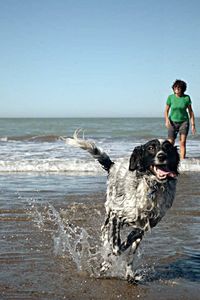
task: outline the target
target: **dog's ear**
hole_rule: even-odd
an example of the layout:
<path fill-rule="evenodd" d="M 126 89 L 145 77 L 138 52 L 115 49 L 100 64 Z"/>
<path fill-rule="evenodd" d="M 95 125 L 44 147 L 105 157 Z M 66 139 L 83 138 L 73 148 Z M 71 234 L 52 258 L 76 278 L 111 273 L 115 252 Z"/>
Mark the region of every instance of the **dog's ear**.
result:
<path fill-rule="evenodd" d="M 178 151 L 177 146 L 174 146 L 173 148 L 174 154 L 173 152 L 174 156 L 173 154 L 174 159 L 172 159 L 172 163 L 170 165 L 170 170 L 174 171 L 178 176 L 179 174 L 179 169 L 178 171 L 180 160 L 180 156 Z"/>
<path fill-rule="evenodd" d="M 138 146 L 136 147 L 135 147 L 130 158 L 129 165 L 129 170 L 132 171 L 138 170 L 140 171 L 144 171 L 144 167 L 142 162 L 143 158 L 143 155 L 144 151 L 143 146 Z"/>

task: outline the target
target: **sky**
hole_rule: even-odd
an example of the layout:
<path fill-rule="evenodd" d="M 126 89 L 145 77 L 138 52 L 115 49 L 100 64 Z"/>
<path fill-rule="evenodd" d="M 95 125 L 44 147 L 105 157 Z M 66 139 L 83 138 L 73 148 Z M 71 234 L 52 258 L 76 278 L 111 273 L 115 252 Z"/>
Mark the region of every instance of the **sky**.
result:
<path fill-rule="evenodd" d="M 167 96 L 173 92 L 171 86 L 176 79 L 181 79 L 187 82 L 187 93 L 191 96 L 193 109 L 196 116 L 200 117 L 200 91 L 200 0 L 194 0 L 88 0 L 0 0 L 0 117 L 152 117 L 163 117 Z"/>

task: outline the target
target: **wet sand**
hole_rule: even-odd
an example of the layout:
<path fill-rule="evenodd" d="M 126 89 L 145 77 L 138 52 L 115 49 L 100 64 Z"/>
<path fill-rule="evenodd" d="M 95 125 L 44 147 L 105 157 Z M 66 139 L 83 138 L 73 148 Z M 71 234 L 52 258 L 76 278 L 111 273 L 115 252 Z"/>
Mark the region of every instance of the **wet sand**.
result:
<path fill-rule="evenodd" d="M 199 181 L 200 177 L 197 173 L 188 173 L 181 176 L 179 181 L 176 200 L 172 208 L 164 219 L 153 231 L 146 236 L 139 250 L 137 259 L 145 279 L 137 285 L 131 285 L 121 278 L 112 277 L 108 278 L 94 278 L 98 268 L 98 247 L 100 247 L 100 227 L 104 218 L 104 209 L 103 205 L 105 197 L 103 182 L 101 191 L 82 194 L 73 193 L 67 194 L 64 188 L 58 192 L 50 188 L 50 178 L 46 178 L 48 188 L 37 190 L 37 181 L 41 178 L 32 178 L 35 183 L 35 189 L 26 187 L 23 176 L 13 178 L 13 182 L 9 179 L 9 183 L 1 184 L 0 195 L 0 299 L 95 299 L 141 299 L 156 300 L 199 299 L 200 287 L 200 241 L 199 237 L 200 213 L 199 207 L 200 193 Z M 89 252 L 89 247 L 93 249 L 93 253 Z M 76 247 L 72 247 L 76 241 Z"/>

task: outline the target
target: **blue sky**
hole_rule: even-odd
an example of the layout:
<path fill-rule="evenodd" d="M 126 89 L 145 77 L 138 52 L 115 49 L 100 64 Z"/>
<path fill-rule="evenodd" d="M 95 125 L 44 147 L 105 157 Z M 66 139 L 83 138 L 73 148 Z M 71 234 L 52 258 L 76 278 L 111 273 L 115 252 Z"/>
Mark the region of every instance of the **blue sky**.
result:
<path fill-rule="evenodd" d="M 200 1 L 196 0 L 123 0 L 0 0 L 0 101 L 1 105 L 0 117 L 144 117 L 162 117 L 167 96 L 172 93 L 171 86 L 175 79 L 184 79 L 188 84 L 187 93 L 191 96 L 195 115 L 200 117 L 200 94 L 199 90 L 200 82 Z"/>

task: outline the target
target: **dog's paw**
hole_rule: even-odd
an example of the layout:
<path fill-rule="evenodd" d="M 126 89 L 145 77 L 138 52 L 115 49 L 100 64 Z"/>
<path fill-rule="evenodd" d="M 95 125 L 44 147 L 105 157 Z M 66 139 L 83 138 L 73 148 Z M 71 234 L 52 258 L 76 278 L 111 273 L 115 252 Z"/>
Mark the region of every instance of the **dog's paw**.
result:
<path fill-rule="evenodd" d="M 110 268 L 111 267 L 111 263 L 107 261 L 104 261 L 101 265 L 100 271 L 100 275 L 104 275 Z"/>
<path fill-rule="evenodd" d="M 129 272 L 126 276 L 126 278 L 129 284 L 133 284 L 137 285 L 141 280 L 142 279 L 142 275 L 137 274 L 136 272 L 134 275 L 132 271 L 131 275 Z"/>
<path fill-rule="evenodd" d="M 132 284 L 137 285 L 141 282 L 142 278 L 142 276 L 136 274 L 136 275 L 133 276 L 133 277 L 129 275 L 127 276 L 127 280 L 129 284 Z"/>
<path fill-rule="evenodd" d="M 126 281 L 127 279 L 128 283 L 133 284 L 138 284 L 139 282 L 142 278 L 142 276 L 136 272 L 134 273 L 132 269 L 132 266 L 130 265 L 128 265 L 126 271 Z"/>
<path fill-rule="evenodd" d="M 134 275 L 133 277 L 129 275 L 128 275 L 126 279 L 127 280 L 129 284 L 133 284 L 137 285 L 138 284 L 140 280 L 137 279 L 137 275 L 136 278 Z"/>
<path fill-rule="evenodd" d="M 113 255 L 118 256 L 121 254 L 120 248 L 118 246 L 114 246 L 116 247 L 113 247 L 112 252 Z"/>
<path fill-rule="evenodd" d="M 136 285 L 138 284 L 138 280 L 133 276 L 129 275 L 128 274 L 126 280 L 127 280 L 129 284 L 133 284 Z"/>

